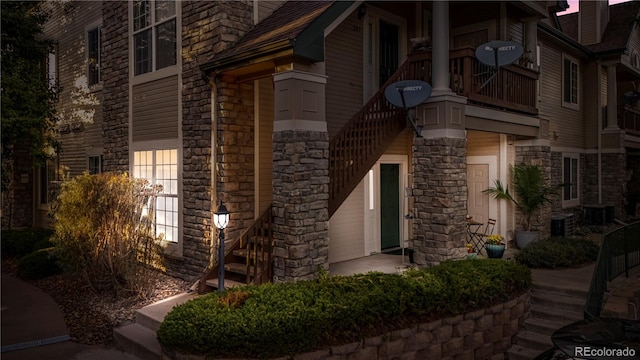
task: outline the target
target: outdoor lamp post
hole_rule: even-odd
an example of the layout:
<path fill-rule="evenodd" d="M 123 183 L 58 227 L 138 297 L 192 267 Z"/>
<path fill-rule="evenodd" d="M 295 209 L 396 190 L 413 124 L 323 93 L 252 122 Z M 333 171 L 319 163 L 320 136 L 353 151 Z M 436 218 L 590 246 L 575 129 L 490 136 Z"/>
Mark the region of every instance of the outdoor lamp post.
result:
<path fill-rule="evenodd" d="M 220 230 L 219 237 L 218 260 L 218 292 L 221 293 L 224 291 L 224 240 L 225 242 L 224 230 L 228 224 L 229 220 L 229 212 L 221 200 L 218 210 L 214 212 L 214 223 L 216 227 Z"/>

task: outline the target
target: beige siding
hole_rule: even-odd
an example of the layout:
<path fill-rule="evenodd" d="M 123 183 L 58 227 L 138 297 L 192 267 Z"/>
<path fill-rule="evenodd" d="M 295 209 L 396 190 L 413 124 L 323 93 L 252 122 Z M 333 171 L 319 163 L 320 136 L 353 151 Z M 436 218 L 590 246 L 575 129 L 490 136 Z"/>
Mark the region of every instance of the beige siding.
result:
<path fill-rule="evenodd" d="M 73 1 L 72 6 L 58 2 L 50 2 L 46 4 L 51 12 L 51 20 L 44 26 L 44 37 L 57 41 L 57 67 L 59 84 L 62 89 L 57 107 L 60 126 L 68 127 L 76 130 L 68 133 L 60 133 L 58 139 L 61 145 L 61 150 L 59 156 L 59 164 L 64 175 L 75 176 L 87 170 L 88 155 L 98 155 L 102 153 L 103 144 L 102 131 L 102 91 L 99 85 L 88 88 L 87 73 L 86 31 L 91 29 L 101 24 L 102 15 L 101 2 L 87 1 Z"/>
<path fill-rule="evenodd" d="M 362 106 L 363 87 L 362 74 L 362 22 L 358 20 L 356 14 L 352 14 L 325 39 L 325 49 L 326 57 L 325 62 L 327 79 L 326 90 L 326 108 L 329 138 L 333 137 Z"/>
<path fill-rule="evenodd" d="M 258 207 L 260 215 L 272 202 L 273 157 L 272 138 L 273 131 L 274 105 L 273 83 L 271 79 L 263 79 L 259 81 L 259 114 L 258 112 L 259 120 L 258 126 L 259 130 L 258 144 L 259 150 L 256 154 L 258 159 L 258 171 L 259 177 L 258 194 L 259 202 Z"/>
<path fill-rule="evenodd" d="M 550 132 L 556 131 L 558 135 L 558 140 L 552 140 L 552 146 L 575 147 L 583 147 L 584 127 L 582 118 L 583 114 L 581 110 L 576 110 L 568 108 L 562 107 L 562 51 L 549 44 L 544 44 L 541 48 L 540 95 L 539 111 L 541 116 L 550 119 Z M 579 85 L 582 88 L 584 68 L 580 64 Z M 579 103 L 581 106 L 586 102 L 581 91 L 579 94 Z"/>
<path fill-rule="evenodd" d="M 254 0 L 257 4 L 258 18 L 258 22 L 269 16 L 272 12 L 284 2 L 284 0 Z"/>
<path fill-rule="evenodd" d="M 329 222 L 329 262 L 332 263 L 347 260 L 364 256 L 364 179 L 356 188 L 339 208 L 331 218 Z"/>
<path fill-rule="evenodd" d="M 524 24 L 516 19 L 509 17 L 507 21 L 507 39 L 508 39 L 524 46 L 525 45 L 524 40 Z"/>
<path fill-rule="evenodd" d="M 475 131 L 468 131 L 467 138 L 467 156 L 496 156 L 499 154 L 500 136 L 498 133 L 494 133 Z"/>
<path fill-rule="evenodd" d="M 133 87 L 133 109 L 132 114 L 133 124 L 132 128 L 133 136 L 133 141 L 139 141 L 163 139 L 174 139 L 178 137 L 178 75 L 142 84 Z"/>

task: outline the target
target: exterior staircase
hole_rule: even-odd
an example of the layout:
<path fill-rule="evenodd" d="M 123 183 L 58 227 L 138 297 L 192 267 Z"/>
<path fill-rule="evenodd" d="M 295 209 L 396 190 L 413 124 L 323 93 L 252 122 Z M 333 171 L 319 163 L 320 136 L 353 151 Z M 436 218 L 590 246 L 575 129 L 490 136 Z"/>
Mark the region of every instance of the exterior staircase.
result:
<path fill-rule="evenodd" d="M 148 305 L 136 311 L 134 323 L 118 328 L 114 329 L 114 340 L 118 347 L 142 360 L 160 360 L 163 358 L 160 344 L 156 333 L 165 316 L 173 307 L 183 303 L 196 297 L 197 295 L 193 293 L 184 293 L 166 299 L 162 301 Z"/>
<path fill-rule="evenodd" d="M 589 266 L 584 268 L 558 271 L 544 270 L 532 270 L 533 282 L 531 293 L 531 301 L 530 316 L 524 323 L 525 331 L 518 334 L 514 345 L 508 350 L 506 357 L 510 360 L 519 360 L 532 359 L 553 346 L 551 339 L 552 333 L 564 326 L 576 321 L 584 319 L 584 308 L 588 293 L 589 284 L 593 267 Z"/>

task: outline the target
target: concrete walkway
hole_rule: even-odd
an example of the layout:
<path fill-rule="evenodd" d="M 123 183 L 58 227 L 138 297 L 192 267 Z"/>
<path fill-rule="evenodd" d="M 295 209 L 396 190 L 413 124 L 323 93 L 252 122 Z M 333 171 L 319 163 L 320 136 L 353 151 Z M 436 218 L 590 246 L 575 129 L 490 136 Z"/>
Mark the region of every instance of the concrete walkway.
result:
<path fill-rule="evenodd" d="M 2 352 L 0 356 L 3 360 L 138 360 L 136 357 L 118 350 L 101 346 L 92 346 L 80 344 L 70 341 L 69 335 L 61 310 L 50 296 L 38 288 L 12 276 L 1 274 L 1 342 Z"/>

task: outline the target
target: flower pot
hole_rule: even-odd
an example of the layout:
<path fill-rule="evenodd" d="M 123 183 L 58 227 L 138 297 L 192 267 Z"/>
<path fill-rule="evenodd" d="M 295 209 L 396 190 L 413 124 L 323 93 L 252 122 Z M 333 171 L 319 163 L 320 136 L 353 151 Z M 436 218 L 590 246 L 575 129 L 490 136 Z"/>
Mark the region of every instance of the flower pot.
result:
<path fill-rule="evenodd" d="M 540 231 L 534 231 L 516 230 L 515 233 L 516 240 L 516 244 L 519 249 L 523 249 L 527 247 L 532 242 L 538 241 L 540 235 Z"/>
<path fill-rule="evenodd" d="M 488 258 L 502 258 L 503 255 L 505 250 L 505 245 L 503 244 L 497 244 L 499 245 L 493 244 L 486 244 L 485 247 L 487 254 Z"/>
<path fill-rule="evenodd" d="M 468 253 L 467 256 L 468 259 L 473 259 L 477 258 L 477 254 L 475 253 Z"/>

